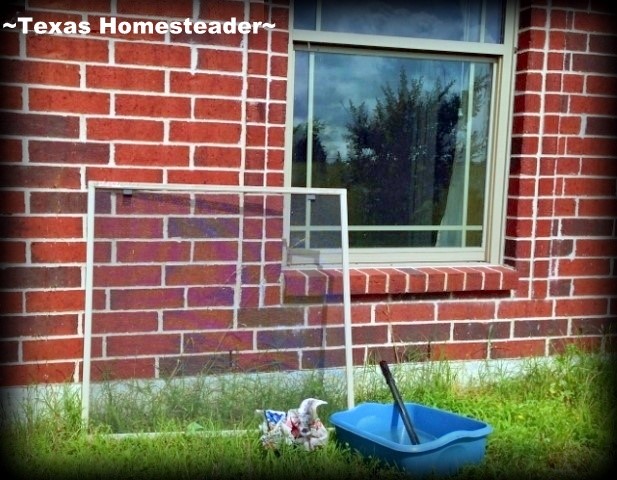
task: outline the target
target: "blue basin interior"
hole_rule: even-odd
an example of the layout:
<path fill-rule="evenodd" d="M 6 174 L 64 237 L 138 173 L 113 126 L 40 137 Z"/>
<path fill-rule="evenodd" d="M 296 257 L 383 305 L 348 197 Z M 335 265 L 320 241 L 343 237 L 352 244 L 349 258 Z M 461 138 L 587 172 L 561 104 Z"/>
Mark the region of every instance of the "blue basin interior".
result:
<path fill-rule="evenodd" d="M 487 436 L 492 432 L 492 428 L 484 422 L 446 411 L 414 403 L 404 403 L 421 443 L 412 445 L 394 404 L 362 403 L 350 410 L 333 413 L 329 419 L 335 428 L 337 439 L 363 454 L 378 458 L 415 474 L 453 474 L 464 464 L 478 463 L 484 456 Z"/>

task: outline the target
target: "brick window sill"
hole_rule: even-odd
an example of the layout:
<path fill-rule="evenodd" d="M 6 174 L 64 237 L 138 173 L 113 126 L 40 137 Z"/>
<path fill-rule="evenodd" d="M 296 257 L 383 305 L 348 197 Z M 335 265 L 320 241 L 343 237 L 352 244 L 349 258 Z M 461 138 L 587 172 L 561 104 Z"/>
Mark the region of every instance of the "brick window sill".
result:
<path fill-rule="evenodd" d="M 479 265 L 450 267 L 437 266 L 425 267 L 382 267 L 350 268 L 351 295 L 400 294 L 435 293 L 475 291 L 498 291 L 515 289 L 518 282 L 518 273 L 512 268 L 499 265 Z M 284 297 L 319 296 L 342 293 L 342 269 L 291 268 L 284 271 Z"/>

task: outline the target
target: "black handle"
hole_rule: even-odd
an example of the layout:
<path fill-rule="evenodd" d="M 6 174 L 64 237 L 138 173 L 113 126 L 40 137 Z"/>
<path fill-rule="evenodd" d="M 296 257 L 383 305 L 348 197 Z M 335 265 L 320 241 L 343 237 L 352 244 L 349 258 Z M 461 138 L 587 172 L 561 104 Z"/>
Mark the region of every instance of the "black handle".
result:
<path fill-rule="evenodd" d="M 394 398 L 395 404 L 398 409 L 403 421 L 403 423 L 408 434 L 412 444 L 419 444 L 420 442 L 419 438 L 413 427 L 411 420 L 397 387 L 386 360 L 382 360 L 379 364 L 383 375 L 384 376 Z"/>

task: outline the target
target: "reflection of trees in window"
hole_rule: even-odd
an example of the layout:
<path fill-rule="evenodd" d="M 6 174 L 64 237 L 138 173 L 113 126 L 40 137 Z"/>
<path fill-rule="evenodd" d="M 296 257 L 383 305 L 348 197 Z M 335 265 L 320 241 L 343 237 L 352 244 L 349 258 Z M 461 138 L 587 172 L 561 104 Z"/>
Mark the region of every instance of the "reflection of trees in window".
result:
<path fill-rule="evenodd" d="M 346 173 L 346 166 L 343 162 L 339 151 L 334 159 L 327 159 L 327 152 L 321 139 L 325 125 L 323 121 L 315 119 L 312 124 L 311 167 L 311 183 L 307 182 L 308 134 L 308 126 L 307 122 L 300 123 L 294 126 L 293 131 L 292 168 L 292 186 L 307 186 L 340 188 L 349 184 L 345 179 Z"/>
<path fill-rule="evenodd" d="M 350 204 L 354 206 L 349 219 L 352 224 L 377 225 L 438 225 L 443 213 L 451 176 L 456 144 L 456 129 L 461 101 L 460 96 L 450 92 L 454 82 L 444 86 L 437 82 L 431 90 L 425 90 L 422 79 L 409 79 L 403 70 L 399 78 L 398 90 L 394 91 L 390 86 L 382 87 L 383 98 L 377 100 L 377 104 L 373 111 L 368 111 L 364 103 L 357 105 L 350 102 L 351 120 L 348 125 L 348 142 L 350 178 Z M 410 233 L 408 246 L 434 244 L 435 236 L 432 232 Z"/>
<path fill-rule="evenodd" d="M 396 90 L 387 84 L 381 88 L 382 95 L 371 110 L 364 102 L 356 104 L 349 100 L 349 120 L 346 126 L 347 153 L 344 158 L 339 151 L 327 151 L 323 141 L 327 124 L 319 119 L 312 120 L 312 144 L 308 145 L 308 123 L 294 125 L 292 185 L 317 187 L 344 187 L 348 189 L 350 225 L 385 226 L 427 226 L 426 231 L 400 232 L 390 238 L 395 246 L 427 246 L 436 244 L 437 232 L 429 227 L 441 225 L 447 208 L 456 210 L 454 223 L 447 219 L 446 224 L 461 224 L 462 199 L 447 198 L 453 182 L 460 182 L 455 191 L 462 192 L 462 180 L 453 173 L 456 163 L 470 162 L 469 206 L 471 214 L 467 220 L 477 225 L 482 223 L 487 140 L 486 118 L 474 127 L 472 119 L 463 119 L 467 115 L 485 117 L 485 108 L 490 90 L 490 75 L 475 77 L 471 99 L 467 90 L 454 92 L 455 80 L 445 84 L 438 81 L 428 90 L 421 78 L 408 79 L 405 70 L 401 70 Z M 354 236 L 354 247 L 375 246 L 375 235 L 363 242 L 361 236 Z M 379 243 L 388 244 L 388 237 L 380 237 Z M 310 153 L 311 163 L 307 169 L 307 158 Z M 312 178 L 307 181 L 308 169 Z M 471 100 L 471 111 L 467 110 Z"/>
<path fill-rule="evenodd" d="M 308 148 L 308 124 L 304 122 L 294 126 L 293 131 L 293 147 L 292 151 L 293 173 L 292 185 L 300 186 L 304 186 L 308 185 L 306 177 L 307 159 L 309 153 Z M 320 134 L 323 128 L 323 122 L 315 119 L 312 123 L 312 136 L 311 155 L 312 167 L 315 168 L 319 165 L 325 164 L 327 155 L 320 138 Z"/>

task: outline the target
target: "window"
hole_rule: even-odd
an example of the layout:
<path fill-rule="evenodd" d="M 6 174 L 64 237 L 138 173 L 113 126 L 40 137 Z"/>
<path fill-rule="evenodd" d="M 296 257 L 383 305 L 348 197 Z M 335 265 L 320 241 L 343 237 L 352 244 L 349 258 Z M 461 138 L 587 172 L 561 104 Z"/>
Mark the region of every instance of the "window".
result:
<path fill-rule="evenodd" d="M 308 187 L 342 187 L 348 190 L 351 260 L 356 263 L 378 263 L 501 262 L 502 251 L 515 17 L 515 6 L 487 0 L 406 1 L 400 0 L 353 2 L 298 1 L 294 2 L 290 80 L 293 92 L 288 139 L 287 179 L 289 185 Z M 336 219 L 329 221 L 328 204 L 308 201 L 304 204 L 292 203 L 289 222 L 290 256 L 292 263 L 310 263 L 318 251 L 319 263 L 327 263 L 329 240 L 336 237 Z"/>

